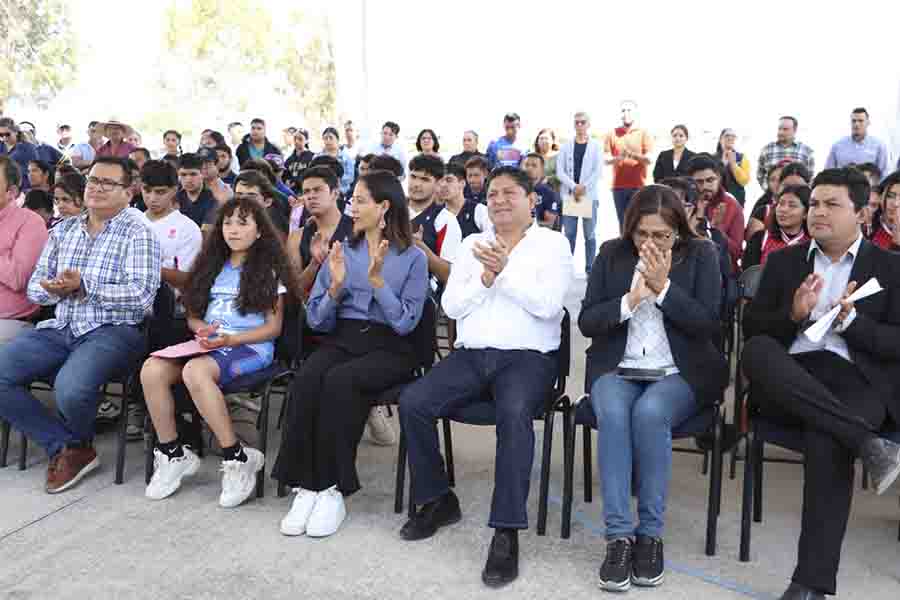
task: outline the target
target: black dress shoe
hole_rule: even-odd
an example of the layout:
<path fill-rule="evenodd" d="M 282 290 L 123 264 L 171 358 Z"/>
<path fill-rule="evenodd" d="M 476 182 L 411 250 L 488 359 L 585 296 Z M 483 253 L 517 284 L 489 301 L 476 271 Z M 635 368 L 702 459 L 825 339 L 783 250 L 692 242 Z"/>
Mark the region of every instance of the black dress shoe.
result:
<path fill-rule="evenodd" d="M 867 468 L 877 495 L 879 495 L 888 489 L 900 474 L 900 445 L 889 440 L 878 437 L 874 437 L 863 444 L 860 450 L 860 457 L 863 463 Z"/>
<path fill-rule="evenodd" d="M 458 497 L 450 491 L 440 498 L 422 506 L 416 513 L 402 528 L 400 532 L 401 538 L 407 541 L 416 541 L 428 538 L 434 535 L 440 527 L 452 524 L 461 520 L 461 512 Z"/>
<path fill-rule="evenodd" d="M 507 585 L 516 579 L 518 575 L 518 531 L 513 529 L 497 529 L 491 543 L 488 557 L 482 575 L 482 580 L 488 587 L 497 588 Z"/>
<path fill-rule="evenodd" d="M 795 582 L 792 582 L 789 587 L 781 597 L 780 600 L 824 600 L 825 596 L 823 593 L 815 591 Z"/>

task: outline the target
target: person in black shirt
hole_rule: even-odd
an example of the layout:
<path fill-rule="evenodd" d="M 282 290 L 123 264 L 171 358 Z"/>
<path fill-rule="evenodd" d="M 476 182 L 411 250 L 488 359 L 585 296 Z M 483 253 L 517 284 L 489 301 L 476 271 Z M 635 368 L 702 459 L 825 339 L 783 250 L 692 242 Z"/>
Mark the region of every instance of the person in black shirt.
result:
<path fill-rule="evenodd" d="M 463 152 L 455 155 L 450 158 L 449 162 L 459 162 L 464 166 L 473 158 L 478 156 L 483 157 L 485 155 L 478 150 L 478 134 L 473 130 L 469 130 L 464 133 L 463 140 Z"/>
<path fill-rule="evenodd" d="M 461 232 L 462 240 L 470 235 L 482 232 L 491 227 L 487 206 L 483 204 L 465 198 L 464 194 L 465 178 L 465 168 L 461 163 L 452 161 L 446 165 L 444 177 L 439 181 L 438 195 L 447 210 L 456 216 Z"/>
<path fill-rule="evenodd" d="M 203 158 L 193 153 L 185 153 L 179 158 L 178 177 L 181 188 L 176 196 L 181 212 L 192 220 L 205 232 L 215 221 L 218 203 L 212 193 L 204 187 L 203 166 Z"/>
<path fill-rule="evenodd" d="M 237 174 L 233 172 L 231 168 L 232 160 L 232 152 L 230 147 L 226 144 L 216 145 L 214 149 L 217 159 L 216 166 L 218 170 L 220 179 L 228 186 L 233 187 Z"/>
<path fill-rule="evenodd" d="M 248 198 L 260 203 L 265 207 L 272 222 L 276 229 L 281 235 L 283 241 L 288 237 L 288 222 L 283 212 L 275 202 L 275 191 L 268 179 L 261 172 L 251 170 L 241 172 L 235 180 L 234 199 Z"/>
<path fill-rule="evenodd" d="M 534 215 L 539 225 L 559 231 L 560 227 L 561 201 L 558 193 L 551 188 L 545 181 L 545 163 L 544 158 L 540 153 L 528 153 L 523 162 L 523 169 L 531 180 L 537 199 L 534 211 Z"/>
<path fill-rule="evenodd" d="M 476 156 L 465 162 L 466 176 L 466 186 L 464 192 L 466 198 L 479 203 L 486 204 L 486 188 L 485 184 L 487 177 L 490 172 L 490 167 L 486 158 L 482 156 Z"/>
<path fill-rule="evenodd" d="M 293 137 L 294 143 L 294 151 L 285 162 L 284 167 L 284 173 L 283 177 L 284 181 L 296 194 L 300 195 L 300 187 L 303 171 L 309 166 L 315 155 L 309 150 L 307 130 L 300 128 L 295 132 Z"/>

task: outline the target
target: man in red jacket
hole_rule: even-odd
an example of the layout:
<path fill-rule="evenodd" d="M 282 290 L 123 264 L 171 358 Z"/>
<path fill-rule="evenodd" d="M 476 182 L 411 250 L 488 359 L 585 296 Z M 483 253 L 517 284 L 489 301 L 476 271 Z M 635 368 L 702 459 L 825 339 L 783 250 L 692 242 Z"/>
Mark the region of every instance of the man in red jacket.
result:
<path fill-rule="evenodd" d="M 728 242 L 728 251 L 736 268 L 741 255 L 744 238 L 745 221 L 742 208 L 735 198 L 725 190 L 722 184 L 722 177 L 719 162 L 708 154 L 703 153 L 692 158 L 688 166 L 689 176 L 693 178 L 700 192 L 700 200 L 706 204 L 706 216 L 710 224 L 724 234 Z"/>

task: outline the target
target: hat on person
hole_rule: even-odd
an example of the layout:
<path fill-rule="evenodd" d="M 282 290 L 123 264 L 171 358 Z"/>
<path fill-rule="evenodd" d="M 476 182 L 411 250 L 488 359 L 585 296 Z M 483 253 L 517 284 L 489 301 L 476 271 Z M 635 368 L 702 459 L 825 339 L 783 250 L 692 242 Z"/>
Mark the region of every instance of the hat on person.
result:
<path fill-rule="evenodd" d="M 111 126 L 117 126 L 122 128 L 124 137 L 130 136 L 135 130 L 129 125 L 115 118 L 112 118 L 106 121 L 102 121 L 97 123 L 95 131 L 106 138 L 107 128 Z"/>
<path fill-rule="evenodd" d="M 284 168 L 284 160 L 282 155 L 275 153 L 266 154 L 263 158 L 272 166 L 274 170 L 280 170 Z"/>
<path fill-rule="evenodd" d="M 202 147 L 197 150 L 196 155 L 201 158 L 202 162 L 211 162 L 215 163 L 218 159 L 215 149 L 206 147 Z"/>

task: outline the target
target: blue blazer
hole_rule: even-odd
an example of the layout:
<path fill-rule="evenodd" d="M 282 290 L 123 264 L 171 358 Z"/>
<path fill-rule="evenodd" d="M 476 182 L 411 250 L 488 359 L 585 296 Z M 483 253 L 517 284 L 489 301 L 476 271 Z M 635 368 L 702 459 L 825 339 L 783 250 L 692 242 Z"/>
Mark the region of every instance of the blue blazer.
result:
<path fill-rule="evenodd" d="M 660 308 L 664 316 L 664 326 L 675 363 L 681 374 L 694 391 L 700 404 L 709 404 L 720 398 L 728 383 L 728 368 L 723 354 L 713 343 L 721 337 L 720 311 L 722 288 L 718 255 L 714 243 L 708 240 L 690 239 L 673 253 L 673 262 L 669 276 L 670 287 Z M 621 322 L 621 298 L 629 292 L 638 258 L 636 248 L 630 239 L 618 238 L 604 243 L 596 257 L 578 320 L 579 330 L 592 341 L 587 351 L 586 390 L 590 390 L 592 383 L 599 377 L 615 370 L 623 358 L 627 340 L 629 321 Z"/>

